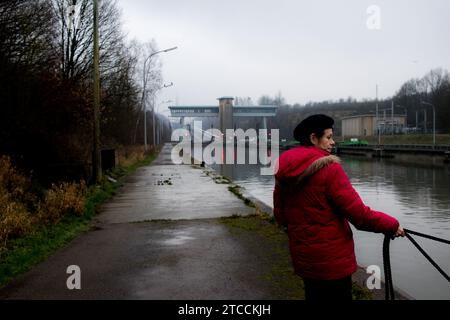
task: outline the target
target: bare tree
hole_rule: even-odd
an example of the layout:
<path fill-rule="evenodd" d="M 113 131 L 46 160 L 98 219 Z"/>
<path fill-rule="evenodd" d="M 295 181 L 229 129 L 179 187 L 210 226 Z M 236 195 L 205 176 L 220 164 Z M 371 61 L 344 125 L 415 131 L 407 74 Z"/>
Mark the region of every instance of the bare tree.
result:
<path fill-rule="evenodd" d="M 274 104 L 274 100 L 268 95 L 265 95 L 261 96 L 258 100 L 258 104 L 261 105 L 270 105 Z"/>
<path fill-rule="evenodd" d="M 34 170 L 38 178 L 52 179 L 56 176 L 69 178 L 71 172 L 75 175 L 80 172 L 60 165 L 78 163 L 83 169 L 90 166 L 92 148 L 92 98 L 91 91 L 93 44 L 93 0 L 9 0 L 0 2 L 0 114 L 0 153 L 14 155 L 26 166 Z M 128 145 L 134 142 L 136 120 L 142 113 L 143 101 L 147 102 L 161 84 L 161 66 L 156 57 L 147 64 L 145 73 L 142 69 L 144 56 L 156 51 L 156 45 L 154 41 L 144 48 L 136 43 L 126 44 L 120 28 L 120 14 L 115 0 L 104 1 L 100 4 L 100 47 L 102 94 L 101 112 L 102 140 L 104 144 L 113 145 L 121 144 Z M 50 168 L 50 164 L 57 164 L 61 167 L 60 175 Z M 144 79 L 146 91 L 142 86 Z"/>
<path fill-rule="evenodd" d="M 432 96 L 438 93 L 445 85 L 445 83 L 449 83 L 450 79 L 448 71 L 443 69 L 444 68 L 437 68 L 428 72 L 423 78 L 427 85 L 430 90 L 430 92 Z"/>
<path fill-rule="evenodd" d="M 145 43 L 140 46 L 138 76 L 142 84 L 141 91 L 141 97 L 140 114 L 146 111 L 146 106 L 151 104 L 154 113 L 154 97 L 158 90 L 161 89 L 163 78 L 162 80 L 161 65 L 157 55 L 152 55 L 158 51 L 156 41 L 152 39 L 152 41 Z M 139 115 L 136 121 L 134 143 L 136 143 L 137 133 L 141 116 Z"/>
<path fill-rule="evenodd" d="M 252 100 L 251 97 L 235 97 L 234 105 L 245 106 L 250 106 L 254 105 Z"/>
<path fill-rule="evenodd" d="M 258 99 L 258 103 L 261 105 L 274 105 L 281 106 L 286 104 L 286 102 L 280 91 L 273 97 L 273 98 L 268 95 L 264 95 L 262 96 Z"/>
<path fill-rule="evenodd" d="M 91 0 L 51 0 L 53 3 L 54 16 L 58 17 L 58 26 L 57 30 L 58 40 L 58 46 L 61 60 L 60 67 L 62 76 L 66 79 L 85 80 L 91 76 L 92 64 L 93 20 L 93 5 Z M 114 68 L 115 58 L 117 54 L 117 48 L 121 47 L 123 40 L 123 36 L 120 29 L 120 13 L 117 7 L 117 1 L 101 1 L 99 10 L 100 42 L 100 62 L 101 74 L 104 76 L 110 73 Z"/>
<path fill-rule="evenodd" d="M 285 99 L 282 95 L 281 91 L 279 91 L 274 98 L 274 104 L 278 106 L 281 106 L 286 104 L 286 100 Z"/>
<path fill-rule="evenodd" d="M 136 50 L 136 43 L 132 42 L 129 46 L 124 45 L 117 56 L 116 69 L 109 77 L 104 79 L 104 97 L 103 101 L 104 107 L 102 111 L 102 132 L 104 136 L 104 140 L 106 144 L 112 144 L 116 142 L 126 145 L 133 144 L 135 123 L 139 115 L 140 103 L 139 99 L 140 87 L 137 76 L 138 56 Z"/>
<path fill-rule="evenodd" d="M 48 0 L 10 0 L 0 2 L 0 55 L 11 63 L 24 66 L 30 69 L 35 69 L 51 68 L 53 65 L 52 61 L 55 57 L 52 49 L 54 43 L 52 30 L 55 22 L 52 15 L 51 6 Z"/>

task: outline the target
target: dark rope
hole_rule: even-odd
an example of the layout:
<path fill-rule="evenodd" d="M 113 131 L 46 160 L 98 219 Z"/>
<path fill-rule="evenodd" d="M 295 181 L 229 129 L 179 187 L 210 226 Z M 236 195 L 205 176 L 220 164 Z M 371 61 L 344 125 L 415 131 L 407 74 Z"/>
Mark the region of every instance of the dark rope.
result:
<path fill-rule="evenodd" d="M 408 233 L 422 237 L 437 241 L 442 242 L 448 244 L 450 244 L 450 241 L 445 239 L 439 238 L 432 236 L 421 233 L 407 229 L 404 229 L 405 232 Z"/>
<path fill-rule="evenodd" d="M 393 285 L 391 269 L 389 248 L 391 236 L 385 235 L 383 246 L 383 258 L 385 278 L 385 300 L 395 300 L 394 289 Z M 450 282 L 450 278 L 437 264 L 420 246 L 411 236 L 410 234 L 413 234 L 422 237 L 437 241 L 448 244 L 450 244 L 450 241 L 445 239 L 439 238 L 421 233 L 407 229 L 404 229 L 405 235 L 439 272 Z"/>
<path fill-rule="evenodd" d="M 391 237 L 389 235 L 385 235 L 384 241 L 383 244 L 383 260 L 384 264 L 385 286 L 385 300 L 395 300 L 395 296 L 394 294 L 392 278 L 390 260 L 390 256 L 389 249 Z"/>
<path fill-rule="evenodd" d="M 407 232 L 405 235 L 416 247 L 425 257 L 450 283 L 450 278 L 437 264 L 420 246 Z"/>

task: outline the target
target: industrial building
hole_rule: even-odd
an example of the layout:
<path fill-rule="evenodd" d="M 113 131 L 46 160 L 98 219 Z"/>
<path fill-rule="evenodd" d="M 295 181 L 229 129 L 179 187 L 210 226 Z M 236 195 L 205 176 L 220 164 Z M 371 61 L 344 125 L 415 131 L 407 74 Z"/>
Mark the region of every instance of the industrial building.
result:
<path fill-rule="evenodd" d="M 342 118 L 342 138 L 351 137 L 356 137 L 373 136 L 377 135 L 377 130 L 379 130 L 381 135 L 394 133 L 397 134 L 404 133 L 405 129 L 407 126 L 407 119 L 406 115 L 388 115 L 385 113 L 381 113 L 378 118 L 373 114 L 353 116 Z"/>

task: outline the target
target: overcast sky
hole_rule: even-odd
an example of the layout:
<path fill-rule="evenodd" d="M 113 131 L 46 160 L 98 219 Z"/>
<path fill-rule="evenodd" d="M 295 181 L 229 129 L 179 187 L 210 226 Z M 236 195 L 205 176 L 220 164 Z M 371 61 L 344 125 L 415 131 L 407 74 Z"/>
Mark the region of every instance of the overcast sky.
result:
<path fill-rule="evenodd" d="M 450 0 L 391 0 L 387 1 L 345 0 L 272 0 L 119 0 L 119 5 L 122 9 L 124 28 L 129 37 L 144 41 L 155 39 L 160 50 L 178 45 L 177 50 L 160 55 L 165 83 L 173 82 L 174 86 L 164 90 L 158 98 L 160 102 L 169 99 L 177 101 L 179 105 L 217 105 L 216 99 L 221 96 L 251 97 L 255 103 L 262 94 L 273 95 L 280 91 L 289 104 L 344 98 L 375 98 L 375 86 L 379 84 L 379 97 L 392 96 L 407 79 L 421 77 L 432 68 L 442 67 L 450 71 Z"/>

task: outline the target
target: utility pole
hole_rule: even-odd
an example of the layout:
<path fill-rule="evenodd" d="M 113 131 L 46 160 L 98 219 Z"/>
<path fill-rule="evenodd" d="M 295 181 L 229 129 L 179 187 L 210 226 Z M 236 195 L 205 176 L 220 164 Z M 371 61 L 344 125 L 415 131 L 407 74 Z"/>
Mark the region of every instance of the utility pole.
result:
<path fill-rule="evenodd" d="M 152 104 L 153 102 L 152 115 L 152 132 L 153 146 L 153 150 L 156 150 L 156 129 L 155 114 L 155 110 L 156 96 L 155 98 L 156 91 L 153 95 L 153 99 Z"/>
<path fill-rule="evenodd" d="M 427 126 L 427 112 L 425 108 L 424 111 L 424 133 L 426 134 L 428 133 Z"/>
<path fill-rule="evenodd" d="M 93 171 L 95 183 L 100 183 L 102 178 L 101 158 L 100 145 L 100 82 L 99 59 L 99 25 L 98 0 L 93 0 L 93 11 L 94 24 L 93 28 L 94 52 L 93 62 L 94 70 L 94 114 L 94 134 L 93 167 Z"/>
<path fill-rule="evenodd" d="M 173 86 L 173 82 L 171 82 L 171 83 L 167 85 L 165 84 L 161 87 L 157 89 L 153 92 L 153 99 L 152 101 L 153 105 L 152 112 L 153 134 L 153 147 L 155 151 L 156 149 L 157 144 L 156 137 L 156 126 L 155 113 L 157 108 L 156 103 L 156 93 L 160 90 Z M 161 52 L 165 52 L 176 49 L 177 47 L 169 49 L 163 51 Z M 158 143 L 159 145 L 159 140 Z"/>
<path fill-rule="evenodd" d="M 145 60 L 144 62 L 143 79 L 143 90 L 142 101 L 144 112 L 144 147 L 146 152 L 147 150 L 147 134 L 146 113 L 145 96 L 146 92 L 146 88 L 148 76 L 149 70 L 150 72 L 150 66 L 148 69 L 146 66 L 147 63 L 150 63 L 151 58 L 155 55 L 162 53 L 165 53 L 176 49 L 179 47 L 173 47 L 171 48 L 151 53 Z M 154 150 L 156 150 L 155 139 L 155 120 L 154 109 L 153 112 L 152 120 L 153 132 L 153 146 Z M 153 101 L 152 99 L 153 106 L 153 110 L 154 108 L 155 99 L 154 94 L 153 92 Z M 158 90 L 162 88 L 157 89 Z M 166 87 L 168 86 L 163 86 Z"/>
<path fill-rule="evenodd" d="M 380 135 L 380 130 L 379 126 L 378 111 L 378 83 L 376 86 L 376 125 L 378 140 L 378 145 L 380 145 L 380 140 L 381 142 Z"/>
<path fill-rule="evenodd" d="M 391 135 L 394 135 L 394 102 L 392 99 L 391 106 L 391 131 L 392 129 Z"/>
<path fill-rule="evenodd" d="M 436 120 L 435 113 L 435 106 L 432 104 L 427 102 L 421 101 L 421 104 L 426 105 L 428 105 L 432 107 L 433 115 L 433 149 L 436 143 L 436 128 L 435 124 Z M 426 110 L 424 110 L 425 114 L 425 117 L 426 115 Z M 426 122 L 426 117 L 425 118 L 425 124 Z"/>
<path fill-rule="evenodd" d="M 416 132 L 418 129 L 418 111 L 416 111 Z"/>

